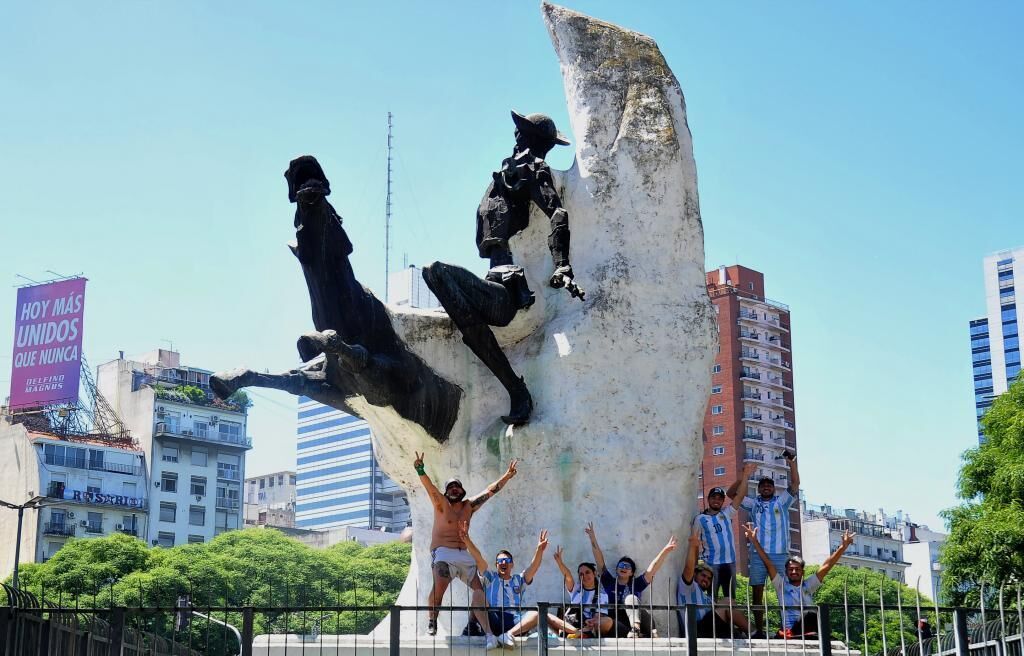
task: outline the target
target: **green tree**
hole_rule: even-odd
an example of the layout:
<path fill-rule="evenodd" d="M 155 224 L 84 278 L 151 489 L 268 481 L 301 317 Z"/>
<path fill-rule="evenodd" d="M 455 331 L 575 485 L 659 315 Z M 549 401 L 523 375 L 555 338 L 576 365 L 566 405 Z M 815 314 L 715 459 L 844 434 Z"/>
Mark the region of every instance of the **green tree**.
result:
<path fill-rule="evenodd" d="M 350 612 L 320 613 L 292 612 L 284 607 L 367 605 L 387 606 L 394 602 L 408 571 L 411 549 L 408 544 L 394 543 L 365 547 L 348 541 L 326 550 L 316 550 L 273 529 L 250 529 L 223 533 L 207 543 L 182 545 L 171 548 L 150 548 L 139 539 L 121 534 L 92 539 L 72 539 L 46 563 L 22 565 L 19 571 L 22 588 L 47 601 L 67 607 L 72 606 L 104 608 L 112 604 L 135 608 L 174 607 L 180 595 L 188 595 L 197 610 L 212 608 L 215 617 L 241 627 L 241 614 L 215 610 L 219 608 L 250 606 L 276 609 L 255 615 L 256 633 L 366 633 L 382 619 L 385 612 Z M 193 618 L 187 631 L 174 633 L 172 613 L 129 613 L 133 627 L 193 645 L 210 644 L 211 653 L 220 653 L 214 646 L 233 647 L 233 637 L 205 619 Z"/>
<path fill-rule="evenodd" d="M 1011 580 L 1024 578 L 1024 378 L 1020 378 L 1003 394 L 996 399 L 981 421 L 986 442 L 965 452 L 958 482 L 958 496 L 965 502 L 942 513 L 950 528 L 950 534 L 941 554 L 943 595 L 953 604 L 978 604 L 982 582 L 994 594 L 1000 585 Z"/>

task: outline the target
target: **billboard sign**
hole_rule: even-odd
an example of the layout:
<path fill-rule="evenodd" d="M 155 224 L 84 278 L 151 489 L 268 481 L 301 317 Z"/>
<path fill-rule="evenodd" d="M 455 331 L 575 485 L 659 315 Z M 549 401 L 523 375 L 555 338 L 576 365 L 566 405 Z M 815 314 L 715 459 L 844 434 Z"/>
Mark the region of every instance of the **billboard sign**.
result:
<path fill-rule="evenodd" d="M 78 400 L 84 307 L 85 277 L 19 288 L 17 296 L 16 315 L 9 407 L 15 408 Z"/>

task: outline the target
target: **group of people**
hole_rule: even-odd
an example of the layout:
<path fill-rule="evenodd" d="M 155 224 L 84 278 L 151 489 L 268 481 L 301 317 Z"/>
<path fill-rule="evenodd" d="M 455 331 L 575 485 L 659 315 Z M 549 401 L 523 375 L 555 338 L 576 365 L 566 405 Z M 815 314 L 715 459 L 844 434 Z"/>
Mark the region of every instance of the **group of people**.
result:
<path fill-rule="evenodd" d="M 756 497 L 743 494 L 756 466 L 749 463 L 728 490 L 716 486 L 707 496 L 707 508 L 694 518 L 676 598 L 679 606 L 695 606 L 697 637 L 735 637 L 766 638 L 763 604 L 764 586 L 770 580 L 783 609 L 778 638 L 817 635 L 813 594 L 854 538 L 852 532 L 845 532 L 839 546 L 813 575 L 805 578 L 804 560 L 789 553 L 790 512 L 800 481 L 794 456 L 785 453 L 790 474 L 788 489 L 777 493 L 773 478 L 759 479 Z M 426 473 L 422 455 L 417 453 L 414 465 L 435 509 L 431 546 L 433 584 L 429 597 L 428 634 L 436 635 L 439 607 L 453 577 L 462 580 L 471 590 L 472 613 L 486 637 L 487 648 L 515 646 L 514 638 L 528 634 L 540 622 L 537 611 L 521 612 L 526 588 L 532 584 L 548 547 L 548 532 L 541 531 L 532 559 L 524 570 L 516 574 L 514 555 L 504 548 L 496 553 L 493 568 L 469 535 L 471 516 L 517 473 L 517 460 L 512 460 L 505 475 L 469 499 L 460 479 L 449 479 L 440 491 Z M 641 605 L 642 596 L 678 543 L 673 535 L 644 571 L 638 573 L 635 560 L 625 555 L 616 561 L 614 573 L 609 571 L 593 523 L 584 527 L 593 551 L 593 562 L 580 562 L 575 572 L 565 563 L 562 547 L 555 548 L 552 556 L 563 577 L 566 607 L 547 616 L 547 625 L 568 637 L 658 637 L 653 617 Z M 737 545 L 732 522 L 740 507 L 749 513 L 751 521 L 742 527 L 749 546 L 750 582 L 753 593 L 753 625 L 735 602 Z"/>

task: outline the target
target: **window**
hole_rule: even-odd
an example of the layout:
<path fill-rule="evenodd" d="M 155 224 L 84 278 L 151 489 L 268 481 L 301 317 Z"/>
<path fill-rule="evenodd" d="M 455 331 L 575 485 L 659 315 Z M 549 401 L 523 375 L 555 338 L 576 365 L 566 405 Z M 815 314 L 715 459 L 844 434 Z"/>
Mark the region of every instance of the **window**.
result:
<path fill-rule="evenodd" d="M 100 479 L 96 478 L 89 478 L 87 482 L 87 487 L 86 492 L 93 494 L 101 494 L 101 483 Z"/>
<path fill-rule="evenodd" d="M 209 424 L 205 421 L 199 421 L 197 420 L 193 422 L 193 429 L 196 436 L 206 438 L 209 436 Z"/>
<path fill-rule="evenodd" d="M 1004 350 L 1009 351 L 1016 349 L 1019 349 L 1019 338 L 1016 334 L 1011 337 L 1005 337 L 1003 341 Z"/>
<path fill-rule="evenodd" d="M 261 489 L 261 490 L 265 488 L 266 480 L 266 479 L 261 478 L 259 481 L 259 489 Z"/>
<path fill-rule="evenodd" d="M 102 470 L 104 463 L 104 452 L 100 450 L 90 449 L 89 452 L 89 468 L 95 470 Z"/>
<path fill-rule="evenodd" d="M 169 522 L 176 522 L 176 504 L 172 502 L 160 502 L 160 521 Z"/>
<path fill-rule="evenodd" d="M 175 447 L 171 447 L 165 446 L 162 450 L 162 460 L 166 462 L 178 462 L 178 449 Z"/>
<path fill-rule="evenodd" d="M 135 497 L 137 494 L 137 487 L 136 483 L 132 482 L 122 482 L 122 495 L 130 497 Z"/>
<path fill-rule="evenodd" d="M 191 452 L 191 461 L 194 466 L 202 466 L 204 467 L 208 465 L 208 454 L 206 449 L 197 448 L 193 448 Z"/>
<path fill-rule="evenodd" d="M 289 483 L 292 487 L 296 485 L 296 476 L 294 475 L 290 475 L 289 478 Z"/>
<path fill-rule="evenodd" d="M 725 432 L 725 427 L 721 425 L 717 425 L 713 427 L 713 435 L 723 435 Z"/>
<path fill-rule="evenodd" d="M 724 410 L 723 406 L 721 405 L 714 405 L 716 406 L 712 406 L 712 415 L 718 415 L 723 414 Z"/>
<path fill-rule="evenodd" d="M 177 483 L 178 477 L 177 473 L 169 472 L 161 472 L 161 488 L 164 492 L 173 493 L 177 492 Z"/>
<path fill-rule="evenodd" d="M 722 385 L 712 386 L 711 393 L 714 394 L 718 394 L 722 392 Z"/>
<path fill-rule="evenodd" d="M 1011 321 L 1016 321 L 1016 308 L 1015 304 L 1001 306 L 1001 319 L 1003 323 Z"/>
<path fill-rule="evenodd" d="M 103 517 L 102 513 L 94 512 L 88 512 L 87 516 L 86 533 L 102 533 L 102 527 Z"/>
<path fill-rule="evenodd" d="M 203 506 L 197 506 L 194 505 L 190 506 L 189 519 L 189 525 L 201 526 L 205 526 L 205 516 L 206 508 Z"/>
<path fill-rule="evenodd" d="M 716 363 L 713 367 L 712 372 L 714 374 L 721 373 L 722 368 L 720 364 Z"/>
<path fill-rule="evenodd" d="M 714 475 L 717 476 L 724 476 L 726 468 L 724 467 L 716 467 L 714 470 Z"/>
<path fill-rule="evenodd" d="M 122 531 L 133 535 L 137 533 L 137 521 L 135 516 L 131 515 L 123 515 L 122 522 Z"/>
<path fill-rule="evenodd" d="M 192 476 L 191 479 L 190 494 L 196 496 L 206 496 L 206 491 L 207 481 L 206 477 Z"/>
<path fill-rule="evenodd" d="M 234 442 L 239 442 L 241 437 L 241 424 L 233 422 L 229 422 L 221 421 L 218 425 L 219 439 L 223 441 Z"/>
<path fill-rule="evenodd" d="M 269 487 L 274 487 L 275 483 L 275 480 L 273 476 L 270 476 L 269 479 Z"/>
<path fill-rule="evenodd" d="M 723 446 L 715 446 L 713 449 L 713 455 L 724 455 L 725 453 L 725 447 Z"/>
<path fill-rule="evenodd" d="M 200 535 L 188 535 L 188 543 L 193 544 L 204 543 L 205 541 L 204 537 Z"/>
<path fill-rule="evenodd" d="M 173 533 L 167 532 L 159 532 L 157 540 L 158 546 L 169 548 L 174 546 L 175 541 Z"/>
<path fill-rule="evenodd" d="M 749 290 L 752 291 L 754 290 L 754 283 L 750 282 L 749 281 L 748 286 Z"/>

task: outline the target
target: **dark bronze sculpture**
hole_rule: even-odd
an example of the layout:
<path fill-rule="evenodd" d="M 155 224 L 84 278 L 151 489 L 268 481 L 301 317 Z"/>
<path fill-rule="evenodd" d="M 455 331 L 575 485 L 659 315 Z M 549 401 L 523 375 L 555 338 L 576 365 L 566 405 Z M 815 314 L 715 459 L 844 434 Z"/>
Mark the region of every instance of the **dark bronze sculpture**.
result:
<path fill-rule="evenodd" d="M 522 115 L 513 111 L 516 145 L 512 156 L 503 160 L 501 169 L 495 173 L 477 212 L 476 241 L 480 257 L 489 259 L 490 269 L 483 280 L 461 267 L 435 262 L 422 271 L 425 281 L 461 332 L 465 343 L 499 380 L 510 396 L 510 411 L 502 420 L 513 425 L 527 423 L 532 412 L 533 401 L 524 379 L 516 374 L 488 326 L 508 326 L 518 311 L 528 309 L 534 302 L 534 295 L 528 286 L 523 268 L 514 264 L 508 240 L 528 226 L 530 202 L 535 203 L 551 221 L 551 232 L 547 242 L 556 268 L 548 283 L 555 288 L 566 288 L 572 296 L 583 300 L 585 292 L 575 284 L 569 258 L 570 235 L 567 214 L 555 189 L 550 169 L 543 158 L 556 145 L 568 145 L 568 140 L 558 132 L 552 119 L 542 114 Z"/>
<path fill-rule="evenodd" d="M 244 386 L 270 387 L 305 396 L 355 414 L 346 401 L 350 396 L 363 395 L 370 404 L 393 407 L 403 418 L 417 423 L 441 443 L 447 439 L 457 417 L 462 389 L 439 375 L 408 349 L 394 329 L 384 305 L 356 280 L 348 257 L 354 249 L 342 225 L 342 219 L 326 199 L 331 186 L 315 158 L 306 155 L 292 161 L 286 173 L 290 201 L 297 204 L 295 216 L 296 244 L 290 248 L 302 266 L 309 293 L 316 332 L 300 336 L 297 347 L 305 365 L 283 374 L 268 374 L 242 369 L 211 377 L 211 387 L 223 399 Z"/>

